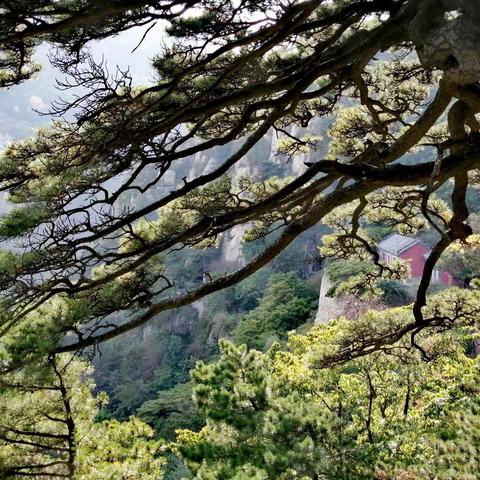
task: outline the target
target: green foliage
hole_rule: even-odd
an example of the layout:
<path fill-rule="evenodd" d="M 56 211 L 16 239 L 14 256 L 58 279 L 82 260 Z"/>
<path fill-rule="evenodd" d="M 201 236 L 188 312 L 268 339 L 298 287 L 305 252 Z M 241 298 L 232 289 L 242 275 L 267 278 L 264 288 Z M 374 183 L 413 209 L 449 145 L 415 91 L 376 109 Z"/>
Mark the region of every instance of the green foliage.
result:
<path fill-rule="evenodd" d="M 165 468 L 165 474 L 162 480 L 185 480 L 192 479 L 192 476 L 190 472 L 186 467 L 183 461 L 176 455 L 171 454 L 167 456 L 167 464 Z"/>
<path fill-rule="evenodd" d="M 392 306 L 397 306 L 404 305 L 412 303 L 414 299 L 411 293 L 404 284 L 398 281 L 386 279 L 379 282 L 379 287 L 382 291 L 381 300 L 386 304 Z"/>
<path fill-rule="evenodd" d="M 145 402 L 138 410 L 138 416 L 144 421 L 153 427 L 157 436 L 164 439 L 170 440 L 174 439 L 176 430 L 182 428 L 186 428 L 194 430 L 198 430 L 204 425 L 204 421 L 193 402 L 192 395 L 192 386 L 190 382 L 185 384 L 177 384 L 172 389 L 160 391 L 155 399 Z"/>
<path fill-rule="evenodd" d="M 480 412 L 476 398 L 479 394 L 480 360 L 467 357 L 463 350 L 464 340 L 460 330 L 443 337 L 433 333 L 423 335 L 420 341 L 423 348 L 428 350 L 434 359 L 428 363 L 423 361 L 418 350 L 405 341 L 393 345 L 388 349 L 329 368 L 317 368 L 317 360 L 337 348 L 342 338 L 351 333 L 348 320 L 341 319 L 328 325 L 317 326 L 304 336 L 292 335 L 285 352 L 275 346 L 266 354 L 222 341 L 220 359 L 209 365 L 200 363 L 192 374 L 196 401 L 208 424 L 199 432 L 181 431 L 172 449 L 185 460 L 198 479 L 330 479 L 437 479 L 458 478 L 465 480 L 475 478 L 480 450 L 475 442 Z M 368 323 L 382 330 L 389 321 L 384 313 L 368 318 Z M 391 310 L 391 317 L 400 316 L 400 310 Z M 457 440 L 463 430 L 466 436 L 463 442 Z"/>
<path fill-rule="evenodd" d="M 374 271 L 374 266 L 369 262 L 355 259 L 347 260 L 330 260 L 327 265 L 327 272 L 333 285 L 327 294 L 331 296 L 338 296 L 347 293 L 351 293 L 350 290 L 354 289 L 356 293 L 360 295 L 371 294 L 371 286 L 367 283 L 362 283 L 367 276 L 371 275 L 375 276 Z M 413 302 L 413 296 L 405 285 L 401 282 L 397 280 L 387 278 L 383 279 L 379 278 L 375 285 L 376 289 L 376 295 L 386 304 L 392 306 L 405 305 Z"/>
<path fill-rule="evenodd" d="M 329 261 L 327 267 L 328 274 L 332 283 L 332 288 L 328 295 L 334 295 L 338 287 L 344 282 L 351 278 L 360 274 L 366 273 L 372 271 L 372 264 L 366 261 L 356 260 L 340 260 Z"/>
<path fill-rule="evenodd" d="M 35 204 L 33 205 L 11 210 L 7 215 L 0 219 L 0 238 L 4 239 L 17 237 L 22 235 L 33 229 L 49 217 L 48 211 L 45 205 L 39 204 Z"/>
<path fill-rule="evenodd" d="M 265 292 L 258 306 L 246 315 L 234 330 L 234 339 L 236 343 L 243 344 L 259 349 L 263 349 L 274 341 L 285 337 L 285 333 L 296 328 L 304 322 L 312 312 L 312 302 L 314 298 L 313 294 L 307 290 L 304 283 L 293 273 L 273 275 L 270 279 Z"/>
<path fill-rule="evenodd" d="M 315 149 L 320 141 L 322 140 L 322 137 L 314 135 L 308 134 L 303 136 L 299 140 L 288 137 L 285 137 L 278 141 L 276 146 L 277 152 L 291 157 L 295 155 L 302 154 L 310 153 L 310 151 Z"/>
<path fill-rule="evenodd" d="M 104 345 L 102 351 L 102 355 L 95 359 L 95 375 L 99 389 L 107 392 L 111 400 L 108 408 L 111 415 L 118 419 L 126 419 L 136 414 L 139 408 L 147 401 L 155 399 L 158 393 L 163 390 L 168 390 L 178 383 L 186 383 L 189 378 L 189 370 L 193 367 L 194 361 L 190 359 L 189 347 L 193 341 L 188 333 L 182 335 L 173 333 L 161 324 L 169 320 L 168 315 L 162 315 L 155 323 L 143 339 L 137 335 L 133 335 L 120 339 L 116 339 Z M 183 321 L 185 317 L 192 314 L 192 309 L 185 309 L 176 313 L 178 321 Z"/>
<path fill-rule="evenodd" d="M 267 285 L 269 280 L 273 274 L 272 270 L 268 268 L 263 268 L 247 279 L 236 286 L 235 290 L 236 306 L 239 311 L 248 312 L 257 307 L 262 298 L 265 285 Z"/>
<path fill-rule="evenodd" d="M 333 267 L 334 294 L 381 295 L 388 304 L 407 303 L 409 295 L 397 281 L 406 275 L 405 263 L 366 265 L 375 255 L 374 243 L 388 230 L 410 233 L 465 240 L 469 233 L 464 211 L 478 200 L 478 191 L 459 185 L 480 183 L 472 153 L 478 153 L 478 101 L 472 100 L 479 72 L 468 72 L 470 62 L 455 61 L 469 30 L 457 27 L 459 45 L 437 47 L 448 21 L 473 28 L 480 11 L 470 0 L 454 15 L 455 2 L 424 0 L 375 1 L 273 2 L 264 0 L 179 2 L 106 0 L 13 0 L 2 3 L 0 21 L 0 88 L 22 82 L 39 69 L 31 60 L 36 46 L 46 42 L 55 47 L 51 59 L 66 78 L 64 86 L 80 89 L 53 107 L 59 119 L 27 140 L 12 142 L 0 156 L 0 188 L 18 206 L 0 220 L 0 239 L 20 239 L 26 254 L 0 254 L 0 366 L 3 379 L 21 383 L 20 394 L 9 384 L 0 393 L 9 434 L 24 435 L 33 424 L 48 440 L 48 445 L 27 445 L 18 438 L 4 438 L 3 474 L 12 473 L 12 461 L 17 463 L 16 475 L 39 476 L 35 462 L 53 459 L 48 467 L 70 470 L 59 474 L 73 478 L 72 465 L 83 478 L 155 478 L 161 475 L 162 463 L 150 429 L 137 420 L 92 422 L 113 415 L 124 418 L 140 409 L 166 437 L 182 422 L 195 424 L 198 419 L 188 400 L 187 374 L 195 358 L 216 354 L 215 340 L 234 334 L 235 340 L 262 350 L 310 317 L 313 298 L 299 279 L 289 274 L 271 278 L 265 271 L 243 288 L 231 288 L 181 315 L 168 318 L 163 309 L 183 305 L 241 276 L 220 276 L 224 266 L 219 266 L 212 286 L 202 286 L 201 277 L 223 232 L 244 226 L 247 258 L 265 252 L 264 260 L 290 242 L 290 247 L 271 263 L 272 271 L 305 273 L 306 251 L 290 240 L 324 218 L 333 231 L 323 238 L 322 254 L 351 263 Z M 413 320 L 407 308 L 366 314 L 354 324 L 341 320 L 304 337 L 292 336 L 287 353 L 274 346 L 267 356 L 223 343 L 221 357 L 213 367 L 201 363 L 194 374 L 197 401 L 208 421 L 201 432 L 182 433 L 176 451 L 185 456 L 199 478 L 353 478 L 469 476 L 472 469 L 449 426 L 456 425 L 474 446 L 478 438 L 467 428 L 468 418 L 479 413 L 469 397 L 477 395 L 477 364 L 464 356 L 454 334 L 446 333 L 446 340 L 418 335 L 420 328 L 431 326 L 447 331 L 458 323 L 471 330 L 479 316 L 478 294 L 454 290 L 435 297 Z M 147 34 L 158 19 L 171 37 L 154 61 L 155 80 L 139 87 L 127 71 L 112 73 L 89 57 L 88 44 L 142 25 Z M 103 387 L 113 395 L 111 410 L 100 409 L 80 366 L 64 382 L 51 362 L 58 350 L 80 351 L 103 340 L 142 324 L 146 329 L 105 347 Z M 298 162 L 287 172 L 271 158 L 271 132 L 279 136 L 278 153 L 287 156 L 310 154 L 322 137 L 311 134 L 321 122 L 329 128 L 326 150 L 299 172 Z M 460 270 L 468 286 L 479 287 L 477 258 L 464 251 L 451 253 L 445 262 Z M 397 344 L 404 334 L 418 341 L 423 356 L 434 358 L 428 367 L 408 343 Z M 448 145 L 456 157 L 421 166 Z M 180 250 L 187 246 L 206 250 L 182 264 Z M 245 158 L 253 164 L 244 177 L 225 176 L 243 170 Z M 211 154 L 207 167 L 196 168 L 196 160 Z M 14 432 L 9 415 L 25 432 Z M 176 412 L 167 412 L 167 404 L 178 405 Z M 465 59 L 474 54 L 465 43 Z M 412 150 L 427 147 L 414 159 Z M 277 249 L 267 249 L 282 235 Z M 167 192 L 161 186 L 171 173 Z"/>
<path fill-rule="evenodd" d="M 120 251 L 124 253 L 132 252 L 146 245 L 151 245 L 175 236 L 180 232 L 186 230 L 207 217 L 234 212 L 250 205 L 252 201 L 259 202 L 267 199 L 287 184 L 289 178 L 270 177 L 263 181 L 255 181 L 248 177 L 243 177 L 233 180 L 229 176 L 224 176 L 204 187 L 195 189 L 158 210 L 158 218 L 154 220 L 148 220 L 144 219 L 135 223 L 134 229 L 123 237 L 120 246 Z M 273 211 L 261 215 L 255 222 L 256 226 L 244 235 L 245 239 L 250 241 L 257 238 L 273 224 L 283 218 L 283 214 Z M 192 247 L 201 248 L 213 247 L 217 245 L 218 236 L 214 235 L 208 238 L 197 239 L 188 244 Z"/>
<path fill-rule="evenodd" d="M 81 480 L 96 480 L 115 479 L 136 480 L 140 478 L 147 480 L 158 480 L 162 474 L 164 461 L 160 453 L 160 444 L 152 439 L 153 431 L 138 419 L 132 418 L 125 422 L 111 421 L 97 422 L 99 410 L 106 401 L 105 395 L 93 396 L 94 385 L 90 378 L 91 372 L 84 362 L 65 356 L 50 359 L 47 364 L 37 364 L 36 369 L 26 368 L 3 376 L 0 386 L 0 477 L 7 479 L 21 478 L 28 476 L 35 478 L 52 478 L 63 477 Z"/>
<path fill-rule="evenodd" d="M 365 231 L 370 238 L 377 243 L 387 236 L 392 233 L 392 229 L 390 226 L 386 226 L 381 224 L 373 224 L 365 227 Z"/>
<path fill-rule="evenodd" d="M 95 378 L 100 389 L 107 392 L 111 400 L 107 408 L 107 415 L 119 419 L 126 419 L 131 415 L 140 415 L 153 426 L 160 437 L 170 438 L 176 428 L 193 428 L 194 414 L 173 412 L 165 417 L 155 418 L 153 411 L 155 402 L 165 396 L 175 398 L 179 396 L 174 386 L 189 381 L 189 372 L 197 358 L 209 358 L 218 352 L 218 338 L 233 338 L 235 329 L 243 317 L 258 306 L 265 294 L 265 287 L 274 273 L 270 268 L 263 268 L 240 284 L 213 294 L 202 302 L 203 313 L 199 316 L 194 308 L 184 308 L 169 314 L 162 314 L 152 322 L 144 335 L 130 334 L 102 345 L 102 355 L 95 359 Z M 191 250 L 176 251 L 175 256 L 167 261 L 165 268 L 169 274 L 174 273 L 175 278 L 188 279 L 191 285 L 202 276 L 204 265 L 217 260 L 219 254 L 212 249 L 202 250 Z M 302 298 L 307 298 L 308 314 L 312 311 L 309 301 L 314 297 L 297 277 L 294 282 L 288 281 L 280 295 L 290 295 L 285 292 L 291 285 L 300 305 Z M 283 336 L 285 327 L 281 326 L 280 330 L 267 335 L 274 337 Z M 267 327 L 276 329 L 279 325 L 271 325 Z M 297 249 L 304 247 L 300 242 Z"/>
<path fill-rule="evenodd" d="M 45 357 L 61 340 L 62 334 L 57 325 L 63 321 L 65 310 L 65 305 L 62 299 L 55 299 L 32 312 L 17 325 L 17 328 L 5 335 L 0 343 L 4 348 L 7 361 L 18 366 L 25 366 L 45 363 Z M 10 319 L 5 319 L 7 327 Z"/>
<path fill-rule="evenodd" d="M 480 442 L 480 404 L 477 397 L 465 402 L 465 408 L 450 412 L 445 422 L 440 420 L 438 430 L 429 439 L 430 444 L 435 453 L 436 480 L 449 480 L 453 478 L 463 480 L 473 480 L 477 474 L 476 469 L 480 460 L 479 446 Z"/>
<path fill-rule="evenodd" d="M 77 461 L 78 465 L 75 478 L 79 480 L 97 480 L 110 479 L 135 480 L 157 480 L 162 477 L 163 469 L 165 463 L 164 459 L 158 456 L 160 449 L 160 443 L 152 440 L 153 432 L 151 428 L 133 416 L 129 421 L 121 422 L 115 420 L 105 421 L 99 424 L 92 425 L 86 436 L 81 439 Z"/>
<path fill-rule="evenodd" d="M 480 237 L 476 235 L 471 238 L 467 244 L 454 244 L 446 251 L 440 262 L 440 267 L 450 272 L 456 277 L 463 280 L 466 285 L 474 286 L 476 280 L 480 278 Z"/>
<path fill-rule="evenodd" d="M 428 234 L 438 237 L 436 221 L 446 226 L 452 215 L 449 204 L 437 196 L 430 195 L 422 211 L 422 195 L 418 190 L 407 187 L 383 187 L 359 200 L 341 206 L 335 209 L 326 216 L 325 220 L 334 232 L 323 236 L 320 251 L 325 257 L 342 262 L 352 262 L 351 266 L 344 264 L 334 268 L 351 270 L 350 275 L 343 275 L 341 281 L 335 281 L 332 293 L 339 294 L 351 293 L 364 297 L 377 297 L 382 295 L 381 283 L 385 280 L 400 280 L 408 278 L 408 263 L 400 259 L 387 262 L 379 259 L 376 243 L 387 233 L 394 231 L 407 235 Z M 428 210 L 427 216 L 422 214 Z M 362 154 L 368 155 L 368 150 Z"/>

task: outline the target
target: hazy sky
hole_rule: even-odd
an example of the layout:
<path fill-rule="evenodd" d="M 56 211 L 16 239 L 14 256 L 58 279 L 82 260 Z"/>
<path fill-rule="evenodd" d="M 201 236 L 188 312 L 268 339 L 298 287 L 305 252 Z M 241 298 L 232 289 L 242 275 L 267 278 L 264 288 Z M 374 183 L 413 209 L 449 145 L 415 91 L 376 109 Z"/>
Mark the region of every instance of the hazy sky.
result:
<path fill-rule="evenodd" d="M 36 56 L 37 61 L 43 65 L 42 71 L 34 78 L 14 87 L 0 90 L 0 146 L 13 139 L 19 139 L 27 137 L 33 134 L 35 129 L 49 121 L 48 117 L 38 115 L 34 110 L 46 111 L 51 101 L 63 94 L 55 88 L 55 78 L 62 75 L 48 64 L 47 54 L 49 49 L 47 44 L 38 49 Z M 164 36 L 162 25 L 156 25 L 148 34 L 140 47 L 134 53 L 130 52 L 137 46 L 143 35 L 145 27 L 135 28 L 107 40 L 92 43 L 90 47 L 95 58 L 99 60 L 103 57 L 106 61 L 110 71 L 114 71 L 117 65 L 124 70 L 129 66 L 136 83 L 143 84 L 150 82 L 153 78 L 153 72 L 150 61 L 154 54 L 160 50 Z"/>

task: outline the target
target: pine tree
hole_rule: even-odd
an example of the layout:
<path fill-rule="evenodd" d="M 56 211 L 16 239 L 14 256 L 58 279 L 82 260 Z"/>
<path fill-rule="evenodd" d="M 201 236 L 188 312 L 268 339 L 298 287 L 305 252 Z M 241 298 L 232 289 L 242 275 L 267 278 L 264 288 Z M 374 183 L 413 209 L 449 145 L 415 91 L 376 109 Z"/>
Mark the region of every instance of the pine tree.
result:
<path fill-rule="evenodd" d="M 478 49 L 480 11 L 476 0 L 308 0 L 296 3 L 273 0 L 241 0 L 235 3 L 212 0 L 44 0 L 33 2 L 14 0 L 0 3 L 0 87 L 34 80 L 33 53 L 42 42 L 55 47 L 51 60 L 66 77 L 61 86 L 72 93 L 51 107 L 55 121 L 29 139 L 9 144 L 0 156 L 0 188 L 16 206 L 0 220 L 0 240 L 14 240 L 21 248 L 0 252 L 1 330 L 6 372 L 54 353 L 82 351 L 142 325 L 161 312 L 195 302 L 209 294 L 242 281 L 277 256 L 303 232 L 327 218 L 336 230 L 324 245 L 328 254 L 371 261 L 373 266 L 348 287 L 354 289 L 361 284 L 374 294 L 381 279 L 402 277 L 403 267 L 382 265 L 373 241 L 361 226 L 371 216 L 393 228 L 413 231 L 428 227 L 438 238 L 427 261 L 413 306 L 414 320 L 408 325 L 362 344 L 368 349 L 432 326 L 445 331 L 458 319 L 454 310 L 449 317 L 437 315 L 427 304 L 426 296 L 433 270 L 443 252 L 451 246 L 472 239 L 467 192 L 478 185 L 480 80 Z M 213 247 L 224 233 L 241 224 L 246 228 L 245 240 L 272 239 L 259 254 L 241 269 L 213 276 L 189 289 L 177 284 L 167 267 L 173 249 Z M 147 85 L 135 85 L 128 72 L 110 73 L 104 63 L 97 64 L 87 51 L 94 42 L 142 25 L 147 36 L 157 21 L 163 24 L 170 39 L 153 60 L 156 79 Z M 278 154 L 287 160 L 298 153 L 313 152 L 322 141 L 327 147 L 325 153 L 295 177 L 234 178 L 231 170 L 255 150 L 269 131 L 279 136 Z M 151 193 L 161 180 L 184 160 L 227 144 L 230 151 L 218 166 L 200 175 L 187 175 L 165 196 L 148 196 L 145 204 L 122 208 L 122 198 L 133 193 Z M 331 126 L 323 141 L 312 126 L 317 119 Z M 434 196 L 441 185 L 450 190 L 448 205 Z M 462 302 L 462 294 L 456 291 L 454 302 Z"/>
<path fill-rule="evenodd" d="M 362 329 L 367 325 L 380 331 L 390 328 L 393 319 L 403 325 L 411 314 L 405 307 L 389 312 L 371 312 L 360 319 L 360 326 L 346 319 L 316 326 L 305 335 L 291 335 L 286 352 L 275 346 L 265 354 L 226 342 L 221 343 L 221 357 L 210 364 L 200 363 L 192 373 L 196 403 L 206 418 L 206 426 L 198 432 L 182 430 L 170 448 L 183 458 L 197 479 L 301 479 L 350 480 L 357 479 L 428 480 L 457 478 L 464 480 L 475 478 L 480 454 L 476 429 L 480 418 L 478 406 L 480 358 L 471 359 L 464 352 L 465 335 L 459 329 L 444 335 L 422 333 L 418 342 L 430 356 L 430 362 L 424 362 L 420 352 L 404 339 L 365 357 L 347 361 L 335 367 L 325 368 L 318 359 L 326 359 L 350 333 L 351 328 Z"/>
<path fill-rule="evenodd" d="M 0 475 L 2 479 L 41 478 L 60 478 L 92 480 L 110 478 L 157 480 L 163 471 L 164 461 L 160 453 L 160 443 L 152 439 L 154 433 L 150 427 L 133 417 L 129 421 L 119 422 L 114 420 L 98 421 L 99 410 L 106 401 L 105 395 L 93 395 L 94 385 L 90 378 L 91 374 L 86 363 L 63 355 L 50 358 L 45 364 L 3 375 L 0 385 Z"/>

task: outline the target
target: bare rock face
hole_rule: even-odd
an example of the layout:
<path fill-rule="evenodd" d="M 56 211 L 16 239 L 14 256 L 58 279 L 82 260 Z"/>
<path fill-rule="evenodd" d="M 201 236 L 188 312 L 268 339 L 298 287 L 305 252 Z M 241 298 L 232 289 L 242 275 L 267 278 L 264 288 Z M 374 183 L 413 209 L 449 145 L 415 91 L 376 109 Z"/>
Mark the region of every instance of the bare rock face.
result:
<path fill-rule="evenodd" d="M 380 301 L 375 299 L 369 300 L 360 298 L 354 295 L 346 295 L 339 297 L 329 297 L 327 295 L 332 286 L 332 284 L 327 272 L 324 271 L 322 278 L 319 295 L 319 301 L 317 314 L 314 323 L 315 325 L 324 323 L 325 324 L 339 317 L 344 317 L 351 320 L 355 320 L 365 313 L 370 310 L 384 310 L 388 307 Z"/>
<path fill-rule="evenodd" d="M 409 26 L 409 36 L 416 46 L 417 52 L 421 61 L 425 67 L 443 70 L 447 79 L 460 85 L 467 85 L 480 81 L 480 0 L 424 0 L 419 2 L 415 17 Z"/>

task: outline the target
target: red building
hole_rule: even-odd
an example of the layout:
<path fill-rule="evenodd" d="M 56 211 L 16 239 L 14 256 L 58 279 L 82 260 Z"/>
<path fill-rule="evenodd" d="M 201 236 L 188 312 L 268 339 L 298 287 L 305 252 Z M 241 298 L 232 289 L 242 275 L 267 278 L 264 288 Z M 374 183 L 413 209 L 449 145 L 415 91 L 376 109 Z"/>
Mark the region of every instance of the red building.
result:
<path fill-rule="evenodd" d="M 423 271 L 426 259 L 430 253 L 430 249 L 420 240 L 394 233 L 381 240 L 377 247 L 381 262 L 388 263 L 397 260 L 402 260 L 407 262 L 410 267 L 410 278 L 421 278 Z M 447 285 L 458 284 L 458 282 L 451 273 L 443 270 L 434 269 L 432 276 L 432 282 Z"/>

